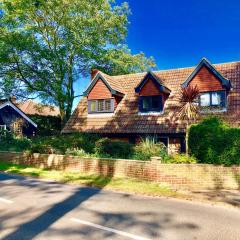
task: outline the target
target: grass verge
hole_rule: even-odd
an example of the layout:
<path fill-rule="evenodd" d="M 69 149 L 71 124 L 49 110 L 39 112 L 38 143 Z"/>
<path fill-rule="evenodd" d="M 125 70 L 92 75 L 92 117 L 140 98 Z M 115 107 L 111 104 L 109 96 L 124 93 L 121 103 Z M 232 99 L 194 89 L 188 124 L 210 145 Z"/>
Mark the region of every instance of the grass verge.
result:
<path fill-rule="evenodd" d="M 68 183 L 87 186 L 116 190 L 122 191 L 130 193 L 135 193 L 148 195 L 155 196 L 180 197 L 182 195 L 166 186 L 156 183 L 130 178 L 113 177 L 108 177 L 100 175 L 85 174 L 74 171 L 64 171 L 48 170 L 40 168 L 26 166 L 7 163 L 0 162 L 0 171 L 8 173 L 20 174 L 20 175 L 36 177 L 45 179 L 58 181 L 64 183 Z"/>

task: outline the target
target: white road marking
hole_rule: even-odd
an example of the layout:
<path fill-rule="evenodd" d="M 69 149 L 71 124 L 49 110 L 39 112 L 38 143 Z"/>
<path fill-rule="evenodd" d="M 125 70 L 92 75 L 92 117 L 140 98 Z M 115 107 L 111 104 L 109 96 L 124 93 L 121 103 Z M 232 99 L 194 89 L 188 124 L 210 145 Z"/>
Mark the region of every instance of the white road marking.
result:
<path fill-rule="evenodd" d="M 132 234 L 118 230 L 111 228 L 103 226 L 86 221 L 75 218 L 71 218 L 70 220 L 74 222 L 75 222 L 86 225 L 102 230 L 104 230 L 110 232 L 127 237 L 131 239 L 138 240 L 151 240 L 149 239 Z"/>
<path fill-rule="evenodd" d="M 13 201 L 5 199 L 6 198 L 0 198 L 0 202 L 7 203 L 8 204 L 12 204 L 13 202 Z"/>

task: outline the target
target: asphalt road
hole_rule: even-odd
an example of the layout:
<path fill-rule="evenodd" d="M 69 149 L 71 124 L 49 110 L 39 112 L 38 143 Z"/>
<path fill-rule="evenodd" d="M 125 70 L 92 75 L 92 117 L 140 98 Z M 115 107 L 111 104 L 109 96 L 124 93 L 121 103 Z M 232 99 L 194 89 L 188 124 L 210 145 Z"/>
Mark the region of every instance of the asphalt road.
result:
<path fill-rule="evenodd" d="M 64 240 L 69 239 L 73 240 L 78 239 L 96 240 L 107 239 L 115 240 L 124 239 L 144 240 L 148 239 L 181 240 L 189 239 L 194 240 L 198 239 L 205 240 L 236 240 L 240 239 L 240 210 L 236 209 L 229 209 L 218 206 L 213 206 L 185 201 L 163 198 L 157 198 L 137 196 L 90 188 L 82 188 L 74 186 L 38 180 L 31 178 L 18 177 L 0 173 L 0 239 L 25 240 L 31 239 Z"/>

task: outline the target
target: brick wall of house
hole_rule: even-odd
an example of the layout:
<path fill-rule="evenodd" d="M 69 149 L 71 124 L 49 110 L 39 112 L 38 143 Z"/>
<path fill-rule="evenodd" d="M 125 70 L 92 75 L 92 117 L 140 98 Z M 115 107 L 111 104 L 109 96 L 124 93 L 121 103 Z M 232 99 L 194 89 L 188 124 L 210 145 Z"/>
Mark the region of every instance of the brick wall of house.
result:
<path fill-rule="evenodd" d="M 127 177 L 131 177 L 151 181 L 159 182 L 170 186 L 176 189 L 203 190 L 206 189 L 240 189 L 240 166 L 225 167 L 223 166 L 217 166 L 205 164 L 162 164 L 158 161 L 118 160 L 72 157 L 74 156 L 55 155 L 39 154 L 27 155 L 23 153 L 18 153 L 0 152 L 0 161 L 27 165 L 59 170 L 72 170 L 92 174 L 101 174 L 110 176 Z"/>
<path fill-rule="evenodd" d="M 192 86 L 198 85 L 197 86 L 200 92 L 213 91 L 223 90 L 223 89 L 222 85 L 218 78 L 211 73 L 206 67 L 202 67 L 198 73 L 192 80 L 189 85 Z"/>

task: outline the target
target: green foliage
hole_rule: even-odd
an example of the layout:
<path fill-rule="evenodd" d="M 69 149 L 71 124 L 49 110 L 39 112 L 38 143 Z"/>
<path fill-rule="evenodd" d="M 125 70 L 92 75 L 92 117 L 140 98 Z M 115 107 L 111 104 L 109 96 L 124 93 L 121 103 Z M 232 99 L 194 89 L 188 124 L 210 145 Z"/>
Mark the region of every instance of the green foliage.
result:
<path fill-rule="evenodd" d="M 202 121 L 201 123 L 191 126 L 189 133 L 189 145 L 192 156 L 193 155 L 202 163 L 224 164 L 225 165 L 240 164 L 240 128 L 232 128 L 218 118 L 216 117 L 211 117 Z"/>
<path fill-rule="evenodd" d="M 141 140 L 141 142 L 135 146 L 134 151 L 134 157 L 135 159 L 144 160 L 149 160 L 152 158 L 150 157 L 159 156 L 163 159 L 167 157 L 167 150 L 166 146 L 162 143 L 156 143 L 155 139 L 150 137 L 148 137 L 146 138 Z"/>
<path fill-rule="evenodd" d="M 168 163 L 183 164 L 190 164 L 190 163 L 192 164 L 197 163 L 197 159 L 195 157 L 184 154 L 176 154 L 172 156 L 171 156 L 164 161 L 164 162 Z"/>
<path fill-rule="evenodd" d="M 132 155 L 133 149 L 133 145 L 127 142 L 117 141 L 113 141 L 107 138 L 103 138 L 101 139 L 100 139 L 96 142 L 95 151 L 96 154 L 101 157 L 123 158 L 128 158 Z"/>
<path fill-rule="evenodd" d="M 75 148 L 69 148 L 71 149 L 67 149 L 65 153 L 67 155 L 77 156 L 82 157 L 87 157 L 88 155 L 83 149 Z"/>
<path fill-rule="evenodd" d="M 35 115 L 31 115 L 30 117 L 38 126 L 37 131 L 37 135 L 40 136 L 44 136 L 59 135 L 61 130 L 61 118 L 56 116 L 47 116 Z"/>
<path fill-rule="evenodd" d="M 60 108 L 60 113 L 62 122 L 70 117 L 74 99 L 76 96 L 73 86 L 76 81 L 90 72 L 90 68 L 96 68 L 103 69 L 108 73 L 118 74 L 123 73 L 136 72 L 147 70 L 155 65 L 152 58 L 146 58 L 143 53 L 132 55 L 130 50 L 124 43 L 127 35 L 128 17 L 130 11 L 127 3 L 123 3 L 119 6 L 113 0 L 100 0 L 96 1 L 82 0 L 5 0 L 1 1 L 0 36 L 0 74 L 3 81 L 3 86 L 7 94 L 22 97 L 29 95 L 36 95 L 44 101 L 52 103 Z"/>
<path fill-rule="evenodd" d="M 32 150 L 33 152 L 48 153 L 64 154 L 71 149 L 83 149 L 85 152 L 90 153 L 94 153 L 95 143 L 99 138 L 97 135 L 91 134 L 77 134 L 61 135 L 45 137 L 40 137 L 33 139 Z"/>
<path fill-rule="evenodd" d="M 0 151 L 13 151 L 20 152 L 29 149 L 31 145 L 31 140 L 28 140 L 30 139 L 24 137 L 22 138 L 17 137 L 12 134 L 11 132 L 7 131 L 2 131 L 0 134 Z"/>

